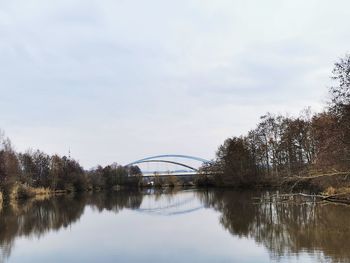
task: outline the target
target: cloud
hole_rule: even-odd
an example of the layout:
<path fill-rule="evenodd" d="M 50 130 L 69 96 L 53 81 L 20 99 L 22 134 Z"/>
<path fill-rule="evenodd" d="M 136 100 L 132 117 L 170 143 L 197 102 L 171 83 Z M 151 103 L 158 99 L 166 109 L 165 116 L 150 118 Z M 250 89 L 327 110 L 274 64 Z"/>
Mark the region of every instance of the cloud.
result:
<path fill-rule="evenodd" d="M 237 0 L 201 1 L 197 0 L 163 1 L 157 0 L 145 1 L 77 0 L 43 1 L 5 0 L 0 3 L 0 124 L 21 151 L 29 147 L 40 148 L 51 153 L 66 154 L 70 147 L 73 154 L 87 167 L 116 161 L 125 163 L 144 155 L 171 152 L 197 155 L 208 159 L 212 158 L 216 148 L 227 136 L 239 135 L 254 127 L 259 117 L 267 111 L 296 114 L 305 106 L 311 105 L 317 110 L 322 109 L 333 62 L 349 50 L 350 33 L 347 26 L 350 10 L 348 1 L 340 0 L 335 4 L 331 0 L 291 1 L 249 1 Z"/>

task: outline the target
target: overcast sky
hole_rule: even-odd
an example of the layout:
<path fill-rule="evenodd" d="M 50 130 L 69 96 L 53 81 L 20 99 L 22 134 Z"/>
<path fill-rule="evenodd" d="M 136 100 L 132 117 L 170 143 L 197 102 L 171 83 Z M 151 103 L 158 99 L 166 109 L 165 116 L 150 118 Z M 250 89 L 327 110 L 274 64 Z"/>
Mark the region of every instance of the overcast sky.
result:
<path fill-rule="evenodd" d="M 189 154 L 209 159 L 213 158 L 218 145 L 227 137 L 244 134 L 259 121 L 259 116 L 266 112 L 298 114 L 306 105 L 318 112 L 325 104 L 333 63 L 350 51 L 350 0 L 254 0 L 175 0 L 138 0 L 0 0 L 0 126 L 12 140 L 18 152 L 29 148 L 40 149 L 48 153 L 68 154 L 70 148 L 73 157 L 77 159 L 87 168 L 100 164 L 116 162 L 124 164 L 146 156 L 167 153 Z"/>

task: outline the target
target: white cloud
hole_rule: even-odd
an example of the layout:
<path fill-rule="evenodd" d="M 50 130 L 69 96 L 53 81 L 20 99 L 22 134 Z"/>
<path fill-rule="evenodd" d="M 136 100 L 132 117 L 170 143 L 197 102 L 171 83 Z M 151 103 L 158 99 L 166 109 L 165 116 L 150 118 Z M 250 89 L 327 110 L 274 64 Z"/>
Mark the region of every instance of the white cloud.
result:
<path fill-rule="evenodd" d="M 228 136 L 241 134 L 254 127 L 260 115 L 266 112 L 298 113 L 302 107 L 310 105 L 319 111 L 325 97 L 333 62 L 349 51 L 350 32 L 347 27 L 350 14 L 350 4 L 345 0 L 282 1 L 278 0 L 260 1 L 227 0 L 211 1 L 162 1 L 158 0 L 144 1 L 83 1 L 5 0 L 0 3 L 0 124 L 21 151 L 29 147 L 41 148 L 46 151 L 64 154 L 71 148 L 74 156 L 88 167 L 99 163 L 104 164 L 114 161 L 127 162 L 147 154 L 171 152 L 188 153 L 211 159 L 217 146 Z"/>

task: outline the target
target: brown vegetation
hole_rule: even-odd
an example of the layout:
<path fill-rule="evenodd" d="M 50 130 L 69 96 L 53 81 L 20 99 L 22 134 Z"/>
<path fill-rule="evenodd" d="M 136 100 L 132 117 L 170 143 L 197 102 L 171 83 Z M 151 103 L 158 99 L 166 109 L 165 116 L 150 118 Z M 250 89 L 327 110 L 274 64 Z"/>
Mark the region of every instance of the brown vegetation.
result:
<path fill-rule="evenodd" d="M 200 182 L 208 181 L 216 185 L 227 186 L 247 186 L 269 184 L 277 185 L 284 184 L 294 186 L 303 185 L 314 186 L 319 190 L 324 190 L 328 187 L 350 187 L 350 182 L 347 175 L 350 170 L 350 54 L 336 63 L 333 72 L 333 78 L 337 83 L 330 89 L 331 99 L 328 106 L 322 113 L 312 114 L 310 108 L 304 109 L 298 117 L 285 116 L 268 113 L 262 117 L 256 128 L 250 131 L 245 136 L 229 138 L 220 146 L 216 154 L 216 159 L 209 165 L 205 165 L 201 170 L 203 174 L 196 180 Z"/>
<path fill-rule="evenodd" d="M 166 185 L 170 187 L 176 187 L 181 185 L 179 179 L 175 176 L 168 176 L 166 181 Z"/>
<path fill-rule="evenodd" d="M 337 84 L 330 88 L 331 99 L 328 106 L 322 113 L 312 114 L 310 108 L 304 109 L 298 117 L 285 116 L 268 113 L 262 116 L 256 128 L 250 131 L 244 136 L 228 138 L 219 148 L 216 154 L 216 158 L 211 164 L 206 164 L 200 169 L 200 173 L 195 180 L 196 185 L 229 186 L 242 186 L 246 187 L 272 185 L 276 186 L 287 185 L 293 189 L 301 186 L 314 187 L 320 192 L 330 187 L 337 189 L 343 187 L 350 187 L 347 174 L 350 170 L 350 54 L 336 63 L 333 72 L 333 78 Z M 99 166 L 91 171 L 85 171 L 77 161 L 66 156 L 48 155 L 40 151 L 28 151 L 24 153 L 15 153 L 9 139 L 0 132 L 0 190 L 4 200 L 12 198 L 28 198 L 40 192 L 52 192 L 63 191 L 68 192 L 106 189 L 111 190 L 122 187 L 137 187 L 142 186 L 141 170 L 137 167 L 128 168 L 115 164 L 104 167 Z M 165 185 L 174 186 L 179 184 L 176 178 L 170 176 L 167 180 L 155 175 L 154 187 L 161 187 Z M 320 173 L 324 176 L 317 177 Z"/>
<path fill-rule="evenodd" d="M 38 195 L 49 194 L 61 192 L 74 192 L 103 189 L 110 190 L 117 186 L 134 187 L 138 187 L 141 181 L 141 170 L 137 167 L 124 167 L 120 165 L 114 164 L 103 167 L 99 166 L 89 171 L 85 171 L 78 162 L 69 157 L 54 155 L 50 156 L 38 150 L 36 151 L 29 150 L 24 153 L 17 153 L 14 151 L 10 140 L 4 136 L 4 133 L 0 131 L 0 190 L 2 198 L 6 201 L 21 198 L 29 198 Z"/>

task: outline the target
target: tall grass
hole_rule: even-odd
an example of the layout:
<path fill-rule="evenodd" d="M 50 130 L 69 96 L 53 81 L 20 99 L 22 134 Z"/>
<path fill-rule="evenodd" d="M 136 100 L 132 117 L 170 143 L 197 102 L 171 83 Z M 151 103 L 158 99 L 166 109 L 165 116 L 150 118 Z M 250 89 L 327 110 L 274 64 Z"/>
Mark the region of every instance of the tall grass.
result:
<path fill-rule="evenodd" d="M 39 196 L 48 196 L 52 194 L 52 192 L 50 189 L 41 187 L 37 188 L 34 188 L 23 184 L 17 183 L 16 183 L 12 189 L 12 190 L 10 194 L 10 200 L 23 199 L 34 198 L 32 197 Z"/>

